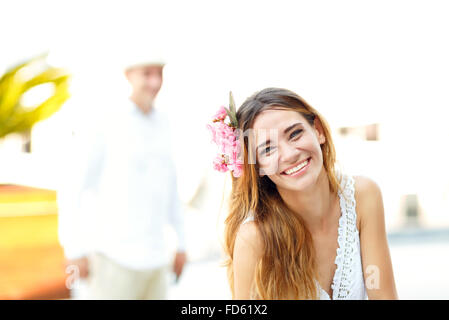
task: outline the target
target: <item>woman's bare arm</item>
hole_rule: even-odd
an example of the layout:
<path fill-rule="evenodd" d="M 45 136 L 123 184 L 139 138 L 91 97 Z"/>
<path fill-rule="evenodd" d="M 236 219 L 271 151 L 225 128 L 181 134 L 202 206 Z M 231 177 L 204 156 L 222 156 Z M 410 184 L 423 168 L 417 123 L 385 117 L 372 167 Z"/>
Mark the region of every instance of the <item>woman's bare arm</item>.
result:
<path fill-rule="evenodd" d="M 258 260 L 260 260 L 262 251 L 262 244 L 259 231 L 258 232 L 257 225 L 253 222 L 247 222 L 241 226 L 237 234 L 234 249 L 233 260 L 234 282 L 234 299 L 244 299 L 246 300 L 251 299 L 251 292 L 254 280 L 254 274 Z"/>
<path fill-rule="evenodd" d="M 355 186 L 356 210 L 358 215 L 360 215 L 360 240 L 363 270 L 366 288 L 369 299 L 398 299 L 391 260 L 386 233 L 383 203 L 381 191 L 378 185 L 370 179 L 365 177 L 355 177 Z"/>

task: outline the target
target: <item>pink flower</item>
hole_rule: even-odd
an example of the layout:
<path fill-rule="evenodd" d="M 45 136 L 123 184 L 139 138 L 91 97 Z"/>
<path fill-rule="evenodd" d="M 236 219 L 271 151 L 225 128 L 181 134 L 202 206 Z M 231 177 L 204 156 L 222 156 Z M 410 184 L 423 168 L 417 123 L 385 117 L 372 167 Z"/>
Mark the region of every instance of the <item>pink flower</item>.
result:
<path fill-rule="evenodd" d="M 227 139 L 228 137 L 233 136 L 233 128 L 229 127 L 228 125 L 223 122 L 219 122 L 221 123 L 217 123 L 217 127 L 220 137 L 224 138 L 222 139 Z"/>
<path fill-rule="evenodd" d="M 242 174 L 243 166 L 243 162 L 238 157 L 240 153 L 240 148 L 241 144 L 236 135 L 236 129 L 228 125 L 225 120 L 228 115 L 224 107 L 222 106 L 215 116 L 212 125 L 208 124 L 207 127 L 212 135 L 212 141 L 218 145 L 219 153 L 213 162 L 214 169 L 224 173 L 230 170 L 233 172 L 234 177 L 238 177 Z"/>
<path fill-rule="evenodd" d="M 214 120 L 225 121 L 223 120 L 227 117 L 227 113 L 224 106 L 221 106 L 220 108 L 214 117 Z"/>
<path fill-rule="evenodd" d="M 234 177 L 236 178 L 240 177 L 243 171 L 243 165 L 241 164 L 237 164 L 234 166 L 233 173 Z"/>
<path fill-rule="evenodd" d="M 235 141 L 234 141 L 227 139 L 223 139 L 221 142 L 221 152 L 228 155 L 232 155 L 235 149 Z"/>
<path fill-rule="evenodd" d="M 237 160 L 237 161 L 228 166 L 230 170 L 232 170 L 234 177 L 238 178 L 239 177 L 240 177 L 243 171 L 243 162 L 241 160 Z"/>
<path fill-rule="evenodd" d="M 206 125 L 206 126 L 209 131 L 211 132 L 212 136 L 212 141 L 217 144 L 218 142 L 217 143 L 217 138 L 216 129 L 209 124 Z"/>
<path fill-rule="evenodd" d="M 224 163 L 223 159 L 224 158 L 220 155 L 215 158 L 213 163 L 215 171 L 216 170 L 222 172 L 227 172 L 229 169 L 226 163 Z"/>

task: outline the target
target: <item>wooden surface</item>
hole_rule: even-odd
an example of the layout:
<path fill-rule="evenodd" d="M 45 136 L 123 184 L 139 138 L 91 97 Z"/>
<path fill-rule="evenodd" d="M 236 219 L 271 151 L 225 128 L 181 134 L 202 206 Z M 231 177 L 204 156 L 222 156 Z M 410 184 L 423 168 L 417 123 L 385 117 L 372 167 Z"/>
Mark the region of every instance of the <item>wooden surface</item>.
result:
<path fill-rule="evenodd" d="M 56 191 L 9 185 L 0 185 L 0 299 L 60 299 L 69 297 L 69 291 L 64 284 L 67 276 L 64 271 L 64 260 L 63 251 L 58 241 L 57 225 Z"/>

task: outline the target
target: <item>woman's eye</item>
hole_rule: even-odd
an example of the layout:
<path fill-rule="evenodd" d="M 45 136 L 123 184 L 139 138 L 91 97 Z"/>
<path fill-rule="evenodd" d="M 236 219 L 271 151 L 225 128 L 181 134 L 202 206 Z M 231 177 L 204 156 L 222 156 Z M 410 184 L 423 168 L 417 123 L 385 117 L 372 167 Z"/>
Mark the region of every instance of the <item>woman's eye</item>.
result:
<path fill-rule="evenodd" d="M 271 146 L 266 146 L 268 147 L 265 147 L 261 153 L 261 155 L 267 155 L 275 148 Z"/>
<path fill-rule="evenodd" d="M 299 130 L 296 130 L 293 132 L 292 133 L 290 136 L 290 139 L 297 136 L 298 135 L 304 130 L 301 129 L 297 129 Z"/>

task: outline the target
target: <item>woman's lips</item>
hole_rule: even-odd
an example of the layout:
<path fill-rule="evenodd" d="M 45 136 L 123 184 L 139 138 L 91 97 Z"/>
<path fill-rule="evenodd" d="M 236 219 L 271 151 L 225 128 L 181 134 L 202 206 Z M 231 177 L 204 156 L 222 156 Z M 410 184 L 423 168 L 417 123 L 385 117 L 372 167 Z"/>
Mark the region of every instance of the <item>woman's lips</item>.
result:
<path fill-rule="evenodd" d="M 285 171 L 281 172 L 281 174 L 289 177 L 296 177 L 303 174 L 309 167 L 310 166 L 310 162 L 312 158 L 310 157 L 306 160 L 307 162 L 307 164 L 297 171 L 290 174 L 287 174 Z M 300 164 L 304 162 L 304 161 L 302 162 L 296 166 L 296 167 L 300 165 Z M 286 171 L 288 171 L 287 169 Z"/>

